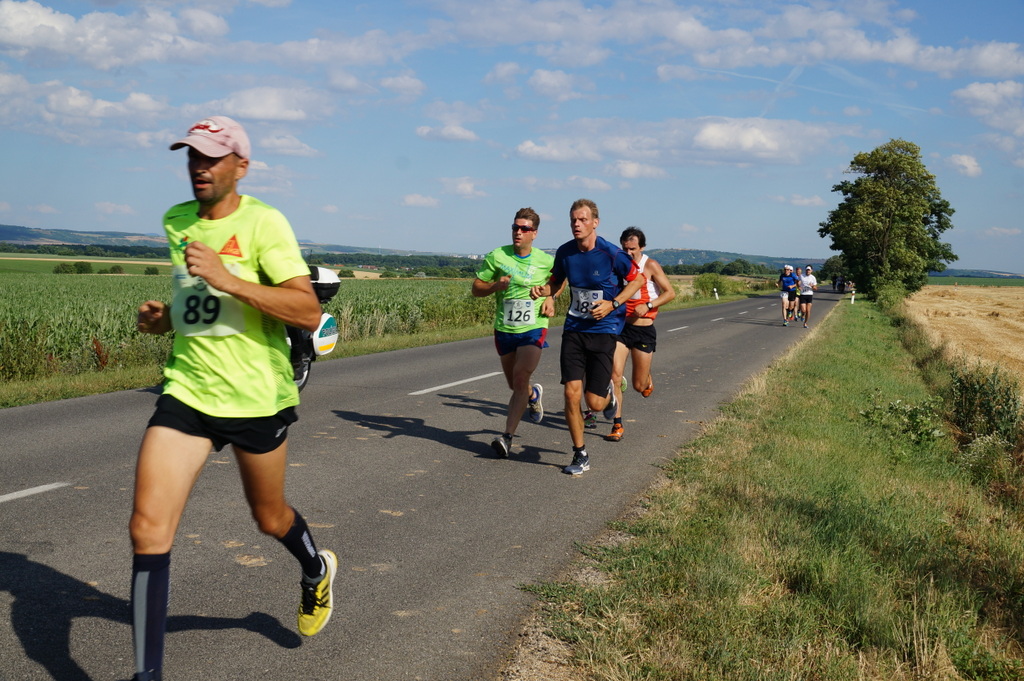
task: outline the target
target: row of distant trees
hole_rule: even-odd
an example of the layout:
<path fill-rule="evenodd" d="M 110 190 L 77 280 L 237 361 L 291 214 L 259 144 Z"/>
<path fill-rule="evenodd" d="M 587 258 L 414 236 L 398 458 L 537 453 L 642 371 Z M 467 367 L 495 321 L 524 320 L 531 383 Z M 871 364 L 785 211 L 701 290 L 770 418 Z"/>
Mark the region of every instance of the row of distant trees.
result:
<path fill-rule="evenodd" d="M 74 263 L 62 262 L 54 266 L 53 273 L 58 274 L 94 274 L 93 263 L 86 261 L 79 261 Z M 100 269 L 94 272 L 98 274 L 125 274 L 124 266 L 116 264 L 108 268 Z M 159 267 L 154 266 L 145 268 L 144 274 L 149 275 L 159 275 Z"/>
<path fill-rule="evenodd" d="M 168 259 L 170 251 L 167 247 L 162 248 L 151 246 L 124 246 L 112 245 L 108 246 L 72 244 L 16 244 L 4 242 L 0 242 L 0 252 L 13 253 L 53 255 L 72 258 L 79 257 L 89 257 L 155 259 Z"/>

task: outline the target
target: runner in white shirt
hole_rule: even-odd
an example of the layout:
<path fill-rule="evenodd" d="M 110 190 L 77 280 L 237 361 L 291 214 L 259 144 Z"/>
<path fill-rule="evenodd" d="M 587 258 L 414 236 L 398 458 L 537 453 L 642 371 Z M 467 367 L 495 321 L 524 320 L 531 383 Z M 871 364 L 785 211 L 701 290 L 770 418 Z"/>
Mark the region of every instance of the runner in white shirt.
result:
<path fill-rule="evenodd" d="M 804 322 L 803 327 L 807 329 L 813 300 L 813 294 L 817 287 L 817 282 L 816 278 L 813 274 L 813 268 L 809 265 L 805 267 L 803 276 L 800 277 L 800 292 L 799 303 Z"/>

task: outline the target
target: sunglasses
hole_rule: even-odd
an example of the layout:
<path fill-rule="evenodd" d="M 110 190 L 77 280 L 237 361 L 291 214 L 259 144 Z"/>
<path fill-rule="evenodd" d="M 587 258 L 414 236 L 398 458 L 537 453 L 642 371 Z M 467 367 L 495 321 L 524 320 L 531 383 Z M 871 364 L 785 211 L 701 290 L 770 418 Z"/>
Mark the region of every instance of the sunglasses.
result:
<path fill-rule="evenodd" d="M 521 226 L 519 225 L 513 224 L 512 227 L 513 232 L 517 231 L 528 232 L 535 232 L 539 229 L 536 227 Z"/>

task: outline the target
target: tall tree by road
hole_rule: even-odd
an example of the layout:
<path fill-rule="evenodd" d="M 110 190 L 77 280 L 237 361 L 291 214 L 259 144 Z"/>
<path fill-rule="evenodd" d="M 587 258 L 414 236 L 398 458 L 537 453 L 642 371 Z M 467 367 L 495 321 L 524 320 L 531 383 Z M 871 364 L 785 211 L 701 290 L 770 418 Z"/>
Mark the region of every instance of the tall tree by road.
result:
<path fill-rule="evenodd" d="M 819 236 L 832 238 L 831 249 L 842 253 L 847 275 L 855 281 L 858 289 L 876 298 L 881 294 L 899 298 L 916 291 L 926 284 L 929 271 L 944 271 L 947 263 L 957 259 L 949 244 L 939 241 L 940 234 L 953 227 L 950 217 L 954 211 L 942 197 L 932 174 L 927 171 L 917 145 L 901 139 L 894 139 L 872 151 L 857 153 L 847 172 L 859 174 L 858 178 L 841 182 L 833 187 L 833 191 L 842 193 L 845 199 L 830 213 L 828 221 L 820 223 Z"/>

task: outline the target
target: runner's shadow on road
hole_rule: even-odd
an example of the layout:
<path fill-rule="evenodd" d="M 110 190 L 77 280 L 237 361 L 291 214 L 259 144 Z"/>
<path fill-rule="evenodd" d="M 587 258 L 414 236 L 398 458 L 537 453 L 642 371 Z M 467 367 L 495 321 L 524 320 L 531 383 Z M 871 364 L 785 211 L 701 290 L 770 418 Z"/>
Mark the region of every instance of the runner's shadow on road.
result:
<path fill-rule="evenodd" d="M 332 411 L 339 418 L 364 428 L 381 433 L 385 439 L 400 437 L 413 437 L 444 444 L 463 451 L 475 452 L 479 450 L 479 444 L 470 437 L 488 433 L 484 430 L 464 430 L 454 431 L 428 425 L 423 418 L 408 417 L 393 415 L 378 415 L 339 410 Z"/>
<path fill-rule="evenodd" d="M 440 443 L 472 454 L 478 458 L 488 459 L 498 459 L 499 457 L 490 445 L 491 439 L 501 432 L 497 429 L 452 431 L 427 425 L 423 418 L 408 417 L 389 415 L 375 415 L 339 410 L 332 411 L 337 417 L 364 428 L 382 433 L 384 438 L 409 437 L 424 439 L 434 443 Z M 562 467 L 566 464 L 556 464 L 541 460 L 541 454 L 550 451 L 557 454 L 565 453 L 533 447 L 516 449 L 510 459 L 522 462 Z M 499 416 L 504 416 L 505 405 L 501 405 Z"/>
<path fill-rule="evenodd" d="M 62 681 L 91 681 L 91 677 L 79 666 L 70 653 L 70 633 L 75 618 L 98 618 L 131 626 L 129 601 L 105 594 L 94 587 L 20 554 L 0 551 L 0 591 L 11 594 L 11 628 L 20 641 L 26 657 L 35 662 L 47 671 L 52 679 Z M 244 618 L 226 618 L 195 616 L 172 616 L 168 618 L 168 631 L 245 629 L 261 635 L 284 648 L 298 648 L 302 641 L 297 633 L 283 627 L 277 619 L 267 614 L 254 612 Z M 125 658 L 132 659 L 130 635 L 125 637 Z M 130 579 L 130 569 L 127 564 L 126 581 Z"/>
<path fill-rule="evenodd" d="M 459 394 L 442 394 L 438 396 L 450 400 L 443 405 L 461 409 L 468 409 L 480 412 L 483 416 L 497 418 L 491 431 L 501 434 L 499 429 L 503 428 L 508 407 L 507 403 L 499 404 L 489 400 L 478 399 Z M 525 414 L 521 422 L 521 426 L 553 428 L 557 430 L 563 430 L 567 428 L 562 412 L 556 412 L 546 411 L 541 424 L 533 424 L 526 419 Z"/>

